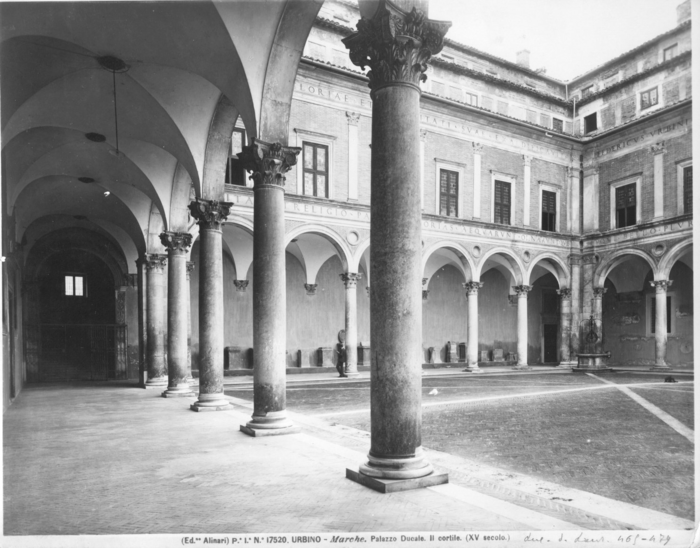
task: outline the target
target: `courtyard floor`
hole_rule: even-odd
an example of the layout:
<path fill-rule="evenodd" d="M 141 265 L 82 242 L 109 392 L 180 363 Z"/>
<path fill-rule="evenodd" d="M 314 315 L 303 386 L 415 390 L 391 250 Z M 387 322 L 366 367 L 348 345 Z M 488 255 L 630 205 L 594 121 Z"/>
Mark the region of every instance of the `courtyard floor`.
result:
<path fill-rule="evenodd" d="M 139 389 L 128 383 L 28 385 L 4 415 L 4 546 L 30 546 L 35 535 L 101 535 L 352 532 L 649 530 L 686 531 L 693 528 L 694 499 L 693 376 L 677 374 L 678 383 L 663 383 L 664 376 L 629 372 L 596 376 L 546 369 L 525 373 L 499 372 L 471 375 L 453 371 L 427 372 L 423 379 L 423 446 L 435 468 L 449 472 L 449 484 L 418 490 L 382 495 L 345 479 L 345 468 L 357 469 L 369 450 L 369 379 L 337 380 L 328 375 L 296 375 L 288 377 L 287 405 L 302 434 L 254 439 L 239 432 L 252 413 L 252 378 L 237 378 L 225 387 L 235 409 L 216 413 L 192 413 L 188 408 L 194 398 L 162 399 L 156 391 Z"/>

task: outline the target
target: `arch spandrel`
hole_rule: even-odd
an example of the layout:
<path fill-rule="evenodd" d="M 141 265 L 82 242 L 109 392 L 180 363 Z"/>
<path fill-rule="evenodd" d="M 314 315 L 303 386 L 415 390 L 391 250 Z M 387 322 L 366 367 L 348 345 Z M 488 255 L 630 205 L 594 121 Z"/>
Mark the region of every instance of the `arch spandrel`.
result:
<path fill-rule="evenodd" d="M 484 268 L 489 262 L 495 263 L 493 267 L 500 267 L 501 270 L 507 271 L 514 285 L 520 285 L 524 283 L 525 275 L 526 270 L 520 258 L 515 255 L 511 249 L 500 247 L 495 247 L 485 252 L 477 265 L 475 272 L 475 280 L 479 280 L 485 271 Z"/>
<path fill-rule="evenodd" d="M 606 279 L 611 271 L 617 266 L 632 256 L 639 257 L 647 263 L 652 272 L 655 280 L 657 277 L 657 269 L 656 264 L 652 257 L 645 252 L 641 250 L 633 248 L 628 248 L 613 252 L 603 257 L 596 268 L 593 278 L 594 287 L 603 287 Z"/>
<path fill-rule="evenodd" d="M 672 268 L 680 258 L 688 253 L 692 254 L 693 246 L 692 239 L 686 239 L 676 244 L 668 250 L 666 252 L 660 260 L 657 271 L 658 276 L 654 279 L 668 279 Z"/>
<path fill-rule="evenodd" d="M 321 225 L 299 225 L 288 232 L 285 236 L 285 247 L 288 247 L 292 240 L 296 239 L 305 234 L 312 234 L 324 239 L 333 247 L 336 254 L 338 255 L 344 270 L 348 271 L 349 267 L 356 267 L 357 265 L 351 259 L 353 255 L 350 249 L 340 234 L 331 228 Z"/>
<path fill-rule="evenodd" d="M 467 250 L 462 246 L 453 242 L 441 241 L 433 244 L 424 251 L 422 261 L 423 277 L 430 279 L 435 272 L 445 265 L 450 264 L 455 267 L 463 274 L 465 282 L 473 280 L 475 270 L 475 266 Z"/>
<path fill-rule="evenodd" d="M 567 263 L 560 257 L 552 253 L 544 253 L 532 258 L 525 275 L 525 283 L 531 285 L 533 281 L 532 279 L 533 271 L 539 266 L 553 274 L 557 280 L 560 288 L 570 287 L 570 273 Z"/>

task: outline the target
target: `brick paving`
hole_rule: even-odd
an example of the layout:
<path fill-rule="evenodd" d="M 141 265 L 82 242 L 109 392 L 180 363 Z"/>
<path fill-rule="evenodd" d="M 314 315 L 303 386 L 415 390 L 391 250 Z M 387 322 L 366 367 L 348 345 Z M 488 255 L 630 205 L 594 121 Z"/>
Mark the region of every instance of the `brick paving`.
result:
<path fill-rule="evenodd" d="M 424 437 L 433 464 L 450 472 L 451 489 L 461 490 L 459 498 L 443 487 L 381 495 L 345 479 L 345 467 L 357 468 L 369 449 L 368 433 L 342 425 L 343 421 L 316 419 L 309 414 L 292 413 L 304 431 L 300 435 L 252 439 L 237 430 L 250 416 L 249 403 L 234 398 L 234 411 L 202 414 L 188 411 L 189 399 L 163 399 L 152 391 L 139 390 L 124 383 L 87 384 L 27 387 L 4 415 L 4 535 L 74 535 L 78 534 L 227 533 L 516 530 L 537 530 L 563 523 L 573 529 L 629 529 L 646 527 L 643 519 L 627 519 L 631 512 L 646 516 L 644 508 L 607 501 L 618 510 L 600 513 L 594 504 L 580 505 L 589 495 L 580 491 L 573 495 L 557 486 L 539 481 L 526 489 L 527 477 L 476 463 Z M 528 510 L 509 514 L 467 503 L 471 491 Z M 651 511 L 648 515 L 669 529 L 684 528 L 691 523 Z M 666 464 L 660 463 L 645 471 L 651 482 L 664 477 Z M 555 481 L 567 466 L 553 462 L 554 475 L 540 462 L 543 475 Z M 515 462 L 531 462 L 528 457 L 514 448 L 508 457 Z M 523 401 L 516 411 L 524 416 L 532 412 Z M 477 428 L 471 446 L 480 446 Z M 553 376 L 538 383 L 558 383 Z M 677 487 L 686 487 L 682 475 Z M 678 458 L 687 452 L 679 446 Z"/>

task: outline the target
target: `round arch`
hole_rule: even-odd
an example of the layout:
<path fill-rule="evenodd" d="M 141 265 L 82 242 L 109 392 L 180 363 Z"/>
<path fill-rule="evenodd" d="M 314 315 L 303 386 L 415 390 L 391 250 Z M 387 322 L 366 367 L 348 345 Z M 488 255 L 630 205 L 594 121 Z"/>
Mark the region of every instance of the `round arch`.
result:
<path fill-rule="evenodd" d="M 422 271 L 424 274 L 430 258 L 437 252 L 442 249 L 447 249 L 455 254 L 459 260 L 459 267 L 464 276 L 466 282 L 474 280 L 475 266 L 467 250 L 462 246 L 456 243 L 447 241 L 438 241 L 423 252 L 422 261 Z M 445 264 L 452 264 L 452 261 L 446 260 Z"/>
<path fill-rule="evenodd" d="M 355 265 L 351 261 L 353 254 L 341 236 L 334 230 L 321 225 L 314 224 L 310 225 L 302 225 L 294 228 L 285 235 L 285 249 L 294 240 L 305 234 L 314 234 L 326 238 L 335 249 L 340 259 L 345 271 L 350 271 L 350 267 Z"/>
<path fill-rule="evenodd" d="M 517 286 L 524 283 L 526 269 L 520 259 L 512 253 L 510 249 L 502 247 L 496 247 L 486 252 L 477 265 L 474 278 L 475 280 L 479 280 L 483 272 L 483 269 L 488 260 L 496 255 L 500 255 L 504 257 L 508 269 L 513 277 Z"/>
<path fill-rule="evenodd" d="M 528 268 L 525 274 L 525 279 L 529 285 L 533 271 L 542 261 L 548 261 L 552 268 L 544 267 L 554 275 L 558 283 L 560 288 L 570 287 L 570 274 L 566 262 L 560 257 L 553 253 L 545 252 L 532 259 Z"/>
<path fill-rule="evenodd" d="M 658 266 L 657 273 L 655 273 L 655 280 L 668 279 L 670 275 L 671 270 L 681 256 L 685 254 L 690 249 L 692 249 L 693 244 L 692 239 L 687 239 L 673 246 L 665 256 L 661 260 Z"/>
<path fill-rule="evenodd" d="M 638 249 L 624 249 L 613 253 L 604 259 L 598 266 L 593 277 L 593 281 L 594 287 L 603 287 L 606 279 L 612 270 L 624 262 L 630 256 L 637 256 L 646 261 L 650 268 L 655 279 L 657 279 L 657 269 L 653 260 L 647 253 Z"/>

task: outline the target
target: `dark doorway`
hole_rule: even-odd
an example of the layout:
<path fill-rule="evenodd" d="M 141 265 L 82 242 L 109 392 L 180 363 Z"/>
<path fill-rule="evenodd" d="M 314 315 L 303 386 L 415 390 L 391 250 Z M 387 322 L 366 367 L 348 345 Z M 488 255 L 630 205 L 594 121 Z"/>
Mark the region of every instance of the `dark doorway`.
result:
<path fill-rule="evenodd" d="M 544 363 L 554 363 L 558 362 L 557 348 L 558 324 L 543 324 L 543 337 L 544 357 L 543 359 Z"/>

